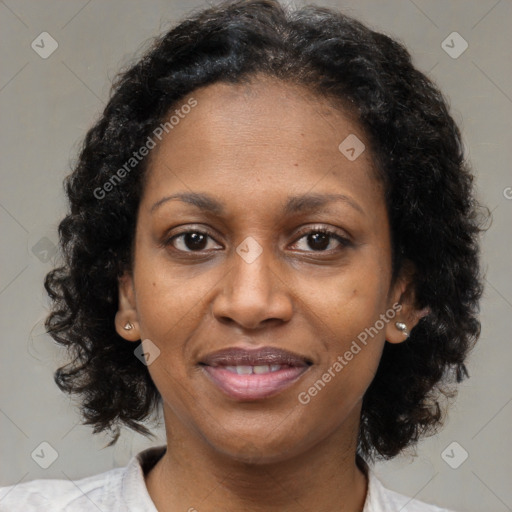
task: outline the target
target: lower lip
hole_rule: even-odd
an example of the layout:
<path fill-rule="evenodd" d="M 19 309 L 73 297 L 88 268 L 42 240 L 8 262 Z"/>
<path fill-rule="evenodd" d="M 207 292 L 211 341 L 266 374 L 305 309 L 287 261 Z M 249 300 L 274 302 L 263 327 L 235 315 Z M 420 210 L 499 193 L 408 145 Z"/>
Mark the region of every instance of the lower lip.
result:
<path fill-rule="evenodd" d="M 291 367 L 271 372 L 260 374 L 239 375 L 221 367 L 202 366 L 207 375 L 220 390 L 230 397 L 237 400 L 257 400 L 271 397 L 289 387 L 302 376 L 309 367 Z"/>

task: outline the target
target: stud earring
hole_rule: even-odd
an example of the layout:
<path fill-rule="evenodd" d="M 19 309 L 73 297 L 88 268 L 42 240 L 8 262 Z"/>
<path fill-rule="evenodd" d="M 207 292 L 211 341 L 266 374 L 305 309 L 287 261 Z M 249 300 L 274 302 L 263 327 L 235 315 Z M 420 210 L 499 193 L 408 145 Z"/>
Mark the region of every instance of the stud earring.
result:
<path fill-rule="evenodd" d="M 407 331 L 407 327 L 405 323 L 401 322 L 396 322 L 395 325 L 398 330 L 402 332 L 405 336 L 409 336 L 409 332 Z"/>
<path fill-rule="evenodd" d="M 129 322 L 128 322 L 124 325 L 124 329 L 126 330 L 130 330 L 134 328 L 133 324 Z"/>

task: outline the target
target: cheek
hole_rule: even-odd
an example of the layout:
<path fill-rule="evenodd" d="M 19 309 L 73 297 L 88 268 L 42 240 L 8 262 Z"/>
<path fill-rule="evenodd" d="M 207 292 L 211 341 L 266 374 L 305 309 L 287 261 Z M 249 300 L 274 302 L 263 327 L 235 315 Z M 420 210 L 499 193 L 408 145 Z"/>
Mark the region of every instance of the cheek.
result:
<path fill-rule="evenodd" d="M 180 332 L 184 331 L 202 309 L 205 297 L 212 285 L 207 273 L 197 278 L 192 274 L 171 264 L 160 249 L 150 247 L 148 241 L 144 240 L 140 243 L 135 259 L 136 263 L 134 272 L 137 308 L 138 318 L 142 336 L 152 339 L 161 343 L 176 339 Z"/>
<path fill-rule="evenodd" d="M 148 339 L 158 347 L 159 355 L 147 368 L 164 401 L 184 422 L 188 421 L 182 405 L 190 401 L 190 393 L 184 384 L 190 376 L 190 370 L 185 363 L 184 354 L 189 336 L 193 333 L 205 313 L 201 312 L 203 299 L 206 291 L 201 280 L 193 280 L 185 279 L 182 273 L 171 271 L 171 266 L 162 261 L 162 257 L 156 258 L 141 250 L 135 272 L 135 282 L 138 320 L 140 328 L 141 339 Z"/>
<path fill-rule="evenodd" d="M 321 279 L 305 277 L 302 282 L 301 301 L 304 305 L 305 316 L 311 311 L 331 333 L 331 337 L 347 341 L 347 337 L 355 337 L 364 329 L 374 324 L 386 307 L 388 290 L 388 272 L 376 263 L 364 263 L 361 258 L 361 263 L 357 263 Z"/>
<path fill-rule="evenodd" d="M 321 369 L 317 379 L 327 372 L 325 378 L 329 383 L 325 385 L 332 391 L 324 394 L 324 400 L 338 402 L 338 393 L 342 393 L 353 400 L 359 399 L 364 393 L 372 380 L 379 363 L 385 339 L 385 324 L 391 320 L 383 321 L 381 315 L 386 314 L 387 298 L 387 280 L 389 272 L 374 261 L 373 265 L 366 264 L 356 265 L 324 280 L 308 280 L 303 292 L 305 300 L 303 307 L 304 317 L 315 323 L 314 332 L 322 344 Z"/>

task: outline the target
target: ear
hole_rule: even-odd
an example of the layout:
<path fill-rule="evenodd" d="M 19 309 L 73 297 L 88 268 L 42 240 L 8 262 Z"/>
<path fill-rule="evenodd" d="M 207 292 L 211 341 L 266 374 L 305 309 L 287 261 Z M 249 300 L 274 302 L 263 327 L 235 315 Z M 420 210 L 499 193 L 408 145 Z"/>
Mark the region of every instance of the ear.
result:
<path fill-rule="evenodd" d="M 395 317 L 387 324 L 385 329 L 386 341 L 395 344 L 404 342 L 409 336 L 412 329 L 416 326 L 420 319 L 429 314 L 429 308 L 418 309 L 416 305 L 416 299 L 414 285 L 414 279 L 415 269 L 413 263 L 408 261 L 403 264 L 402 269 L 390 293 L 390 301 L 388 305 L 389 310 L 397 311 Z"/>
<path fill-rule="evenodd" d="M 140 340 L 140 330 L 136 306 L 133 279 L 131 274 L 126 273 L 118 279 L 118 310 L 115 317 L 115 327 L 118 334 L 126 340 L 135 342 Z"/>

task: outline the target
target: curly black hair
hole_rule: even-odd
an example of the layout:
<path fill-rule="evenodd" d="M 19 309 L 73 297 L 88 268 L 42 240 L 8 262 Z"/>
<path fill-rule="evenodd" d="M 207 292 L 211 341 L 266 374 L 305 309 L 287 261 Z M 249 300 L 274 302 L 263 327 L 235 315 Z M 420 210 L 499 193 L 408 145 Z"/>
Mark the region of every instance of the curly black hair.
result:
<path fill-rule="evenodd" d="M 302 86 L 353 111 L 371 144 L 371 152 L 383 182 L 391 229 L 394 277 L 407 261 L 416 269 L 413 279 L 417 307 L 430 310 L 412 331 L 408 342 L 385 345 L 379 368 L 363 399 L 358 449 L 365 458 L 391 458 L 423 436 L 435 432 L 445 416 L 439 400 L 454 393 L 453 384 L 468 376 L 464 361 L 481 331 L 478 316 L 483 279 L 479 263 L 479 234 L 483 229 L 484 209 L 475 198 L 472 175 L 464 156 L 460 132 L 449 112 L 446 100 L 432 81 L 412 65 L 410 54 L 400 43 L 335 10 L 311 5 L 293 11 L 272 0 L 227 1 L 193 13 L 158 39 L 138 61 L 116 77 L 109 102 L 98 122 L 88 131 L 73 172 L 64 180 L 71 211 L 58 225 L 64 264 L 48 273 L 44 283 L 53 305 L 45 324 L 52 338 L 67 348 L 71 359 L 53 375 L 60 390 L 80 396 L 83 424 L 94 425 L 94 433 L 111 430 L 114 445 L 123 425 L 151 437 L 151 432 L 142 424 L 162 401 L 146 367 L 134 356 L 133 347 L 116 333 L 114 319 L 118 306 L 118 277 L 131 269 L 135 226 L 148 158 L 142 158 L 124 179 L 104 193 L 104 187 L 167 118 L 173 106 L 196 89 L 216 82 L 241 83 L 261 74 Z"/>

